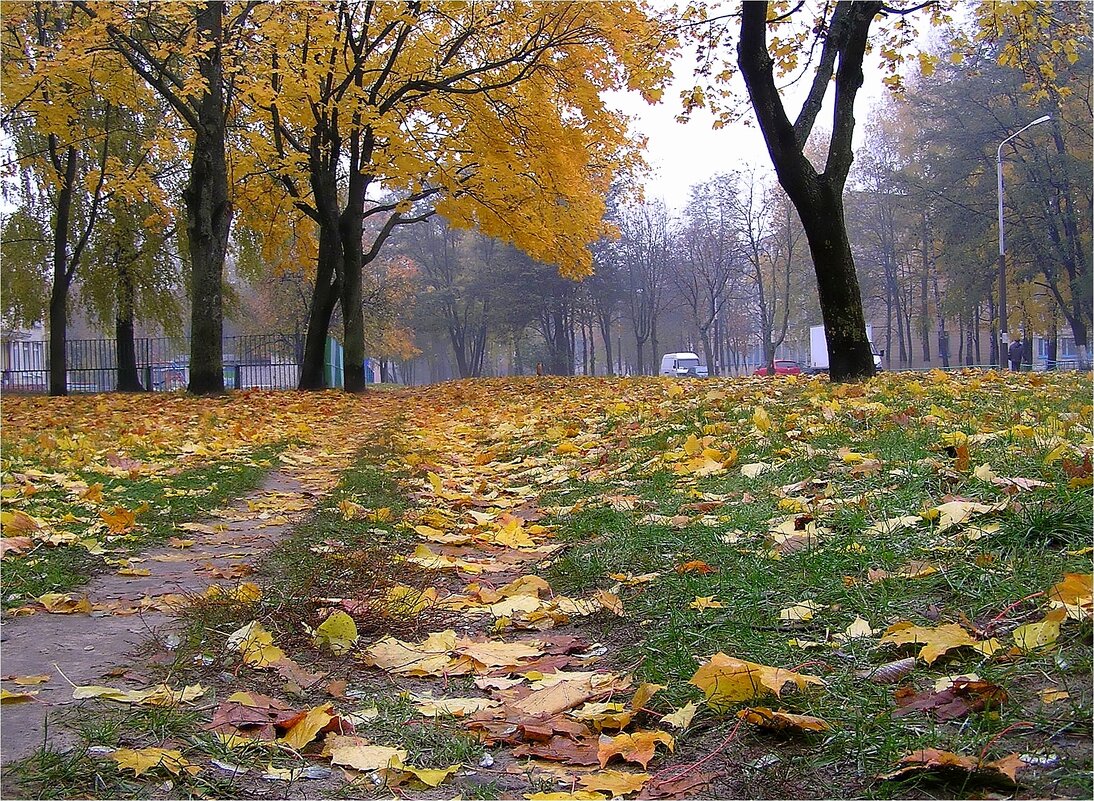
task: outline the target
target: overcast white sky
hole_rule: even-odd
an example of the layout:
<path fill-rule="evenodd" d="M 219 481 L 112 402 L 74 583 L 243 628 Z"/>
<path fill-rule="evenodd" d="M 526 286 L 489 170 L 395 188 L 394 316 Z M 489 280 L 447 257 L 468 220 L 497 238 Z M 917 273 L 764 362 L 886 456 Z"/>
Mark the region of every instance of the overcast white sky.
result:
<path fill-rule="evenodd" d="M 735 85 L 744 101 L 744 113 L 752 124 L 740 122 L 720 130 L 713 130 L 711 114 L 696 113 L 686 125 L 674 120 L 681 109 L 680 89 L 694 85 L 693 74 L 694 58 L 690 50 L 677 57 L 674 64 L 675 83 L 666 90 L 662 102 L 654 107 L 646 104 L 637 93 L 613 93 L 608 102 L 634 118 L 634 128 L 648 137 L 647 159 L 652 171 L 646 185 L 646 198 L 663 198 L 671 209 L 680 209 L 687 201 L 689 187 L 721 172 L 742 168 L 752 163 L 773 176 L 773 170 L 760 132 L 749 107 L 743 81 L 737 76 Z M 882 74 L 877 57 L 867 54 L 864 72 L 864 83 L 856 98 L 854 144 L 856 148 L 863 142 L 871 110 L 889 91 L 881 83 Z M 933 51 L 938 49 L 938 32 L 930 24 L 925 14 L 911 16 L 911 22 L 919 32 L 922 47 Z M 784 100 L 791 118 L 795 117 L 808 86 L 808 79 L 795 84 L 789 100 Z M 826 106 L 817 119 L 816 128 L 831 129 L 831 105 L 834 89 L 831 85 L 826 98 Z M 960 6 L 953 12 L 956 19 L 963 20 L 965 12 Z"/>
<path fill-rule="evenodd" d="M 613 94 L 609 102 L 632 117 L 634 129 L 648 137 L 647 160 L 652 170 L 646 184 L 646 199 L 663 198 L 670 209 L 680 210 L 687 201 L 689 187 L 722 172 L 739 169 L 751 164 L 774 175 L 763 138 L 748 106 L 744 113 L 752 124 L 738 122 L 719 130 L 713 128 L 711 114 L 696 112 L 686 125 L 675 120 L 681 109 L 679 94 L 682 87 L 690 85 L 691 59 L 684 56 L 678 58 L 674 68 L 676 83 L 667 90 L 661 103 L 651 107 L 636 93 Z M 865 82 L 856 99 L 856 119 L 855 142 L 861 144 L 870 110 L 885 90 L 876 71 L 867 70 Z M 830 103 L 818 118 L 816 126 L 831 129 Z M 798 108 L 792 101 L 787 103 L 790 116 L 795 116 Z"/>

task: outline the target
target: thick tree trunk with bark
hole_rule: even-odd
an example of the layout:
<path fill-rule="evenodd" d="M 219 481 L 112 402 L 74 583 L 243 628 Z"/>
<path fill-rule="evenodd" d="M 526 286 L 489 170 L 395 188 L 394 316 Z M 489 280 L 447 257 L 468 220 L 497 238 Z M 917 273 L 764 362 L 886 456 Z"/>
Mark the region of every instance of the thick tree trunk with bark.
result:
<path fill-rule="evenodd" d="M 768 3 L 752 2 L 742 4 L 738 63 L 778 178 L 798 212 L 808 240 L 818 284 L 819 299 L 828 345 L 832 381 L 868 379 L 875 371 L 871 348 L 866 334 L 862 303 L 844 217 L 842 194 L 852 160 L 851 142 L 854 127 L 853 100 L 863 81 L 862 64 L 871 23 L 883 5 L 878 2 L 841 2 L 835 4 L 810 91 L 798 117 L 793 123 L 788 118 L 774 78 L 774 62 L 768 52 L 766 34 Z M 823 173 L 818 174 L 803 152 L 833 74 L 835 78 L 835 111 L 827 162 Z"/>
<path fill-rule="evenodd" d="M 842 198 L 829 196 L 826 202 L 822 201 L 808 213 L 802 215 L 802 222 L 810 248 L 817 280 L 821 311 L 828 347 L 830 374 L 834 381 L 843 381 L 869 377 L 874 374 L 874 363 L 870 343 L 865 334 L 865 321 L 862 308 L 860 291 L 844 220 Z"/>
<path fill-rule="evenodd" d="M 188 241 L 192 275 L 191 308 L 191 346 L 189 391 L 195 394 L 215 393 L 224 391 L 223 362 L 223 271 L 233 213 L 229 198 L 226 153 L 226 115 L 221 47 L 223 36 L 223 4 L 217 1 L 201 4 L 196 13 L 199 35 L 213 46 L 199 60 L 199 69 L 207 87 L 198 104 L 190 175 L 184 194 L 187 216 Z"/>
<path fill-rule="evenodd" d="M 67 381 L 67 302 L 72 276 L 72 266 L 69 262 L 69 235 L 78 153 L 71 145 L 66 151 L 63 176 L 58 176 L 62 181 L 58 197 L 55 226 L 53 233 L 53 277 L 49 307 L 49 392 L 51 396 L 64 396 L 68 394 Z"/>
<path fill-rule="evenodd" d="M 140 392 L 145 390 L 140 381 L 136 357 L 134 315 L 134 292 L 132 276 L 127 265 L 122 262 L 122 255 L 116 251 L 115 258 L 118 267 L 117 310 L 115 318 L 116 354 L 117 362 L 117 392 Z"/>

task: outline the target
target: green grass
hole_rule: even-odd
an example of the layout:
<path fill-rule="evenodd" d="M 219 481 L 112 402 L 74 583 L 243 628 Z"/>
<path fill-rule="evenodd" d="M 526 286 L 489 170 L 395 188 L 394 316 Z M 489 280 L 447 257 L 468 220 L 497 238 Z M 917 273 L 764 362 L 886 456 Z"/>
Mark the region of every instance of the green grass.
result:
<path fill-rule="evenodd" d="M 167 476 L 146 476 L 130 481 L 114 476 L 84 471 L 79 477 L 90 485 L 101 483 L 108 502 L 102 506 L 106 511 L 118 505 L 134 511 L 146 502 L 149 508 L 138 516 L 134 531 L 108 539 L 100 537 L 88 545 L 101 544 L 107 551 L 99 556 L 77 542 L 48 547 L 40 545 L 33 551 L 17 559 L 5 559 L 0 566 L 4 588 L 3 605 L 5 609 L 19 605 L 46 592 L 64 592 L 76 589 L 106 565 L 104 557 L 124 556 L 159 543 L 176 534 L 177 524 L 194 520 L 254 489 L 277 463 L 277 454 L 282 447 L 260 449 L 246 458 L 209 464 Z M 65 498 L 58 489 L 36 493 L 24 511 L 32 515 L 63 507 Z M 54 529 L 63 534 L 82 536 L 97 516 L 56 523 Z"/>
<path fill-rule="evenodd" d="M 1035 791 L 1088 796 L 1091 790 L 1089 752 L 1061 747 L 1061 736 L 1090 737 L 1090 624 L 1068 623 L 1057 650 L 994 661 L 959 652 L 927 667 L 921 662 L 908 682 L 923 691 L 937 676 L 973 670 L 1006 688 L 1012 699 L 997 713 L 975 714 L 963 722 L 939 724 L 924 716 L 892 719 L 894 687 L 869 683 L 857 674 L 907 654 L 868 638 L 835 648 L 802 649 L 789 644 L 791 639 L 824 641 L 862 615 L 879 632 L 901 618 L 926 626 L 952 622 L 988 627 L 1008 646 L 1014 626 L 1042 619 L 1045 609 L 1036 598 L 1005 612 L 1016 601 L 1047 590 L 1067 572 L 1089 573 L 1092 520 L 1089 488 L 1068 489 L 1059 465 L 1045 462 L 1047 446 L 1017 434 L 975 446 L 970 467 L 987 462 L 997 475 L 1044 479 L 1052 486 L 1019 493 L 1017 507 L 983 521 L 999 523 L 999 531 L 970 543 L 935 534 L 927 523 L 887 535 L 867 534 L 868 525 L 892 517 L 917 514 L 955 496 L 991 503 L 1005 497 L 997 487 L 956 471 L 955 452 L 940 441 L 940 430 L 977 434 L 991 418 L 1009 427 L 1077 407 L 1082 385 L 1072 397 L 1041 398 L 1009 396 L 1006 403 L 990 408 L 961 395 L 945 408 L 959 424 L 910 428 L 869 416 L 837 415 L 831 427 L 803 440 L 790 439 L 779 425 L 769 441 L 741 440 L 739 463 L 774 460 L 776 469 L 749 480 L 736 469 L 692 483 L 698 491 L 726 495 L 732 500 L 716 512 L 718 525 L 677 527 L 641 523 L 646 511 L 618 512 L 599 505 L 553 520 L 570 549 L 547 573 L 556 592 L 582 592 L 611 585 L 608 573 L 661 571 L 655 584 L 622 592 L 631 624 L 617 662 L 639 664 L 638 678 L 668 685 L 656 700 L 667 707 L 702 698 L 699 690 L 685 683 L 703 659 L 718 651 L 754 662 L 815 672 L 829 683 L 825 691 L 760 700 L 830 720 L 834 730 L 825 737 L 810 737 L 807 749 L 779 749 L 779 770 L 789 777 L 840 776 L 826 794 L 891 797 L 930 791 L 924 781 L 875 783 L 874 778 L 916 748 L 929 747 L 976 755 L 990 743 L 989 758 L 1038 747 L 1062 754 L 1057 765 L 1026 780 Z M 817 521 L 829 529 L 817 546 L 772 560 L 765 537 L 769 521 L 790 514 L 777 506 L 780 486 L 820 478 L 834 498 L 864 495 L 862 502 L 817 513 Z M 693 499 L 670 470 L 631 475 L 638 483 L 628 489 L 668 516 Z M 678 743 L 681 762 L 701 757 L 727 733 L 735 718 L 704 713 Z M 700 435 L 704 416 L 689 412 L 635 443 L 653 453 L 680 447 L 688 432 Z M 895 572 L 915 559 L 931 562 L 942 570 L 926 577 L 868 581 L 870 568 Z M 874 455 L 883 462 L 877 475 L 852 475 L 835 451 L 841 448 Z M 779 620 L 779 609 L 810 599 L 826 607 L 811 621 L 787 626 Z M 1036 693 L 1052 681 L 1073 690 L 1071 703 L 1043 707 Z M 771 737 L 742 729 L 737 748 L 747 751 L 768 747 Z M 713 574 L 675 573 L 675 565 L 701 559 L 717 570 Z M 714 596 L 724 607 L 700 612 L 688 608 L 695 596 Z M 736 791 L 759 796 L 771 790 L 745 784 Z M 729 545 L 720 538 L 732 530 L 745 534 Z M 758 771 L 752 781 L 771 780 L 770 772 Z M 808 782 L 797 791 L 813 794 Z"/>

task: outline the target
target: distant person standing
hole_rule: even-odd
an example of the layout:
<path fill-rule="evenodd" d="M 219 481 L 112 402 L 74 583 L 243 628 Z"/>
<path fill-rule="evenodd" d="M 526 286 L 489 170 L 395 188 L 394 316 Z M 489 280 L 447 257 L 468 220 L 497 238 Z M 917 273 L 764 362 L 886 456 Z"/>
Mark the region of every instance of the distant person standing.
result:
<path fill-rule="evenodd" d="M 1011 371 L 1020 371 L 1024 349 L 1021 339 L 1017 339 L 1009 345 L 1007 352 Z"/>

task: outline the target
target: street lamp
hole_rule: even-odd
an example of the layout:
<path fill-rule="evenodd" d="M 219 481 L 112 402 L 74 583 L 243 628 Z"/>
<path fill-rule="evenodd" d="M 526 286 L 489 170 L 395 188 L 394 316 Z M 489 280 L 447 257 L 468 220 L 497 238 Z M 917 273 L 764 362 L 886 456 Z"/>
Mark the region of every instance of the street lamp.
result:
<path fill-rule="evenodd" d="M 998 357 L 1000 370 L 1007 368 L 1008 333 L 1007 312 L 1004 225 L 1003 206 L 1003 172 L 1002 149 L 1004 145 L 1032 126 L 1051 120 L 1050 115 L 1044 115 L 1026 125 L 1000 143 L 997 149 L 998 222 L 999 238 L 999 251 L 998 264 L 1000 339 Z"/>

